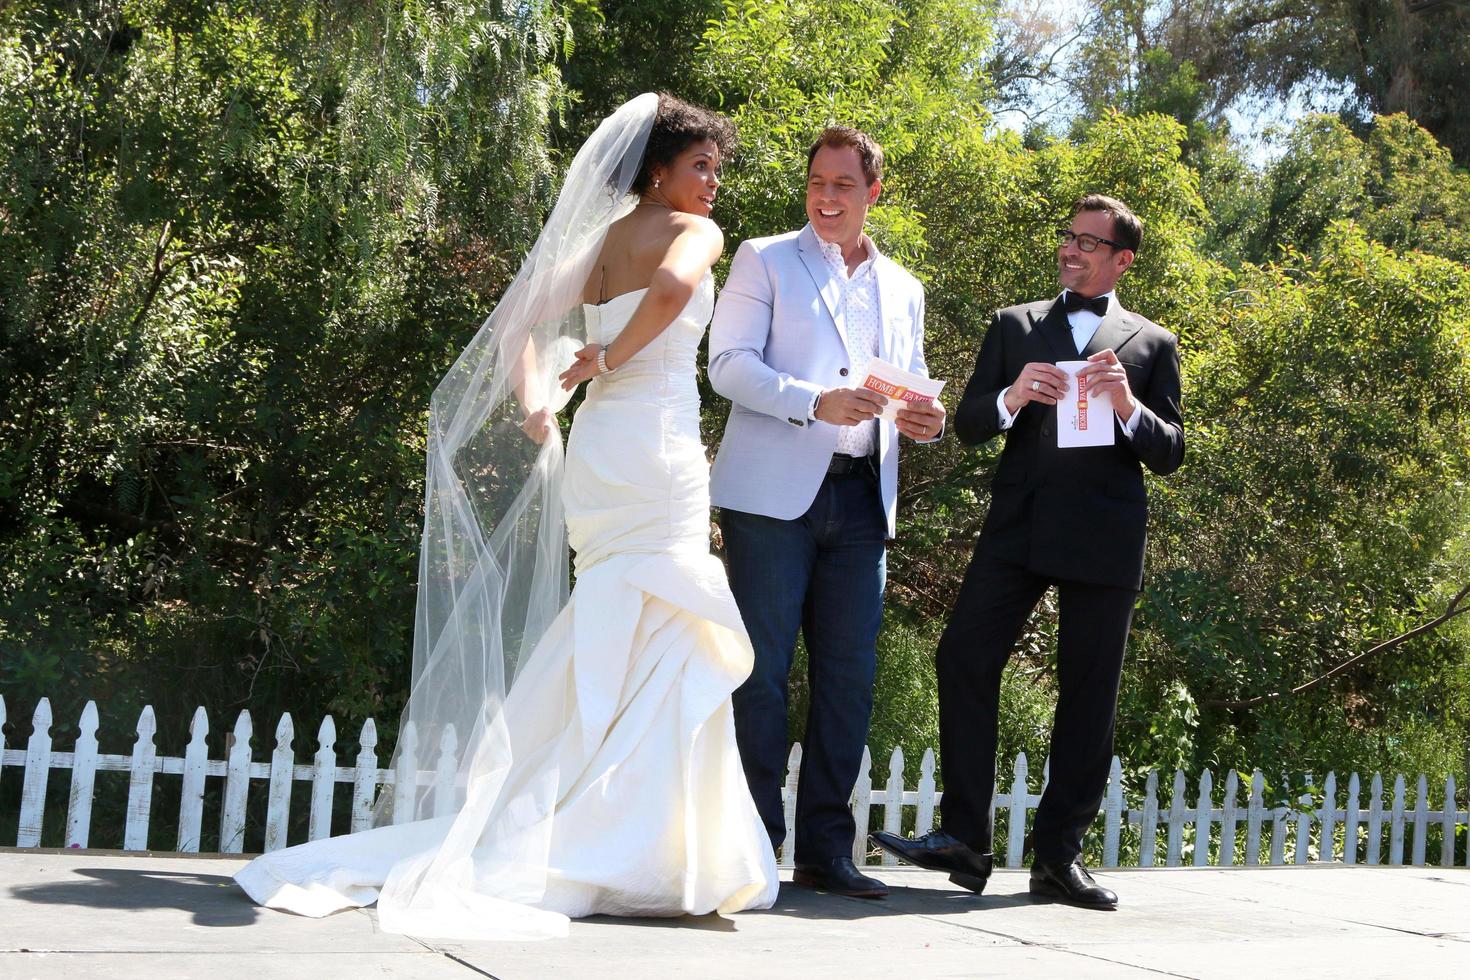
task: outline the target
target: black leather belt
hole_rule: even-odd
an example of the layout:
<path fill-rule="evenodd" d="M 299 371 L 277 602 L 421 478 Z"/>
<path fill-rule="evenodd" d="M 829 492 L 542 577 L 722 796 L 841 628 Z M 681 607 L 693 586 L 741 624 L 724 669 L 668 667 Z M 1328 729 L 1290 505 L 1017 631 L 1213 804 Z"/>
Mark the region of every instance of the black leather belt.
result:
<path fill-rule="evenodd" d="M 830 475 L 846 476 L 856 473 L 869 473 L 877 471 L 871 456 L 858 457 L 840 453 L 832 455 L 827 472 Z"/>

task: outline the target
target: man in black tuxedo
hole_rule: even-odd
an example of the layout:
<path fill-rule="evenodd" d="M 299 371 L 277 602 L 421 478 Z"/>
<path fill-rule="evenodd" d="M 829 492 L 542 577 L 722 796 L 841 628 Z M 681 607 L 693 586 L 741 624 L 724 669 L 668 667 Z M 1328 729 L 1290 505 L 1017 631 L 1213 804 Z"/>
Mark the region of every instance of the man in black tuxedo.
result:
<path fill-rule="evenodd" d="M 1060 298 L 999 310 L 990 326 L 954 420 L 959 439 L 978 445 L 1005 431 L 1005 446 L 993 484 L 991 506 L 936 656 L 944 779 L 941 828 L 916 840 L 875 832 L 873 842 L 915 865 L 951 872 L 951 881 L 982 892 L 993 865 L 991 806 L 995 775 L 998 713 L 1002 671 L 1029 615 L 1049 585 L 1059 593 L 1058 697 L 1051 742 L 1050 779 L 1038 807 L 1032 831 L 1031 892 L 1088 907 L 1114 908 L 1118 897 L 1094 881 L 1080 861 L 1082 838 L 1099 810 L 1109 771 L 1122 662 L 1135 602 L 1142 583 L 1147 511 L 1142 465 L 1163 476 L 1179 468 L 1184 455 L 1177 337 L 1120 305 L 1113 287 L 1132 263 L 1142 240 L 1142 223 L 1124 203 L 1101 195 L 1088 195 L 1075 202 L 1070 226 L 1057 231 Z M 1082 370 L 1093 396 L 1110 393 L 1116 420 L 1113 446 L 1058 448 L 1056 403 L 1069 389 L 1069 377 L 1054 362 L 1088 359 Z"/>

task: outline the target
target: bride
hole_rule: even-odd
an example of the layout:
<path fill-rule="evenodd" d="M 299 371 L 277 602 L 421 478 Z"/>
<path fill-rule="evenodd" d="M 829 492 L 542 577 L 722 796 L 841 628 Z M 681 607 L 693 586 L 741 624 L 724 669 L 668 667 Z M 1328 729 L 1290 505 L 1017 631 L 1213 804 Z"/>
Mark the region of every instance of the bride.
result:
<path fill-rule="evenodd" d="M 723 117 L 666 95 L 645 94 L 608 117 L 577 154 L 551 216 L 514 282 L 435 392 L 430 415 L 425 521 L 416 619 L 413 684 L 392 769 L 399 777 L 380 797 L 374 829 L 263 854 L 237 873 L 236 882 L 259 904 L 317 916 L 377 901 L 382 928 L 426 936 L 522 939 L 565 934 L 568 916 L 701 914 L 770 907 L 778 890 L 774 856 L 748 791 L 736 749 L 730 695 L 751 669 L 753 655 L 721 565 L 708 551 L 708 466 L 701 441 L 694 355 L 714 307 L 711 268 L 723 249 L 722 235 L 710 218 L 734 130 Z M 590 382 L 563 453 L 556 414 L 582 382 Z M 576 588 L 568 595 L 567 543 L 575 552 Z"/>

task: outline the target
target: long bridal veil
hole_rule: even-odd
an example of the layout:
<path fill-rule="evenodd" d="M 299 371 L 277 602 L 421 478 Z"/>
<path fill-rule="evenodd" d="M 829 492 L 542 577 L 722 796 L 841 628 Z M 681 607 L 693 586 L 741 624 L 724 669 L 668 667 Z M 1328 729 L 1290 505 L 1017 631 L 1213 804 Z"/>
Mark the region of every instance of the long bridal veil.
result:
<path fill-rule="evenodd" d="M 380 827 L 422 821 L 424 847 L 393 866 L 378 898 L 380 921 L 390 931 L 453 936 L 532 936 L 562 933 L 566 919 L 530 907 L 544 892 L 558 774 L 534 759 L 512 767 L 517 748 L 502 711 L 515 678 L 568 599 L 568 550 L 561 504 L 564 454 L 557 429 L 538 445 L 521 431 L 521 421 L 532 411 L 566 404 L 557 377 L 584 341 L 579 301 L 609 225 L 637 203 L 630 193 L 658 107 L 656 94 L 635 97 L 604 121 L 576 155 L 551 216 L 512 284 L 433 394 L 429 423 L 425 502 L 414 642 L 412 685 L 392 769 L 415 757 L 418 774 L 383 792 L 375 818 Z M 442 760 L 453 760 L 454 781 L 443 776 Z"/>

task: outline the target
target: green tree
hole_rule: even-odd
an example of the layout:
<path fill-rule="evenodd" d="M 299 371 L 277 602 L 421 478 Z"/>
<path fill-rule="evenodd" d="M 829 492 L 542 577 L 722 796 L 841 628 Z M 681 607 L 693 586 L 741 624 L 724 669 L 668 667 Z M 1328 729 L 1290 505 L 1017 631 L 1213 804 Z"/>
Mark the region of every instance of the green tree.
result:
<path fill-rule="evenodd" d="M 1432 634 L 1309 693 L 1250 706 L 1239 703 L 1295 687 L 1375 644 L 1433 616 L 1446 586 L 1470 581 L 1463 555 L 1470 451 L 1465 393 L 1470 382 L 1470 267 L 1420 253 L 1395 254 L 1347 223 L 1329 227 L 1315 256 L 1287 253 L 1282 266 L 1247 268 L 1217 313 L 1216 325 L 1198 332 L 1186 365 L 1190 429 L 1189 478 L 1156 487 L 1152 574 L 1138 620 L 1135 664 L 1125 702 L 1123 738 L 1144 742 L 1150 702 L 1198 713 L 1200 732 L 1189 753 L 1196 764 L 1249 765 L 1280 751 L 1289 732 L 1295 763 L 1313 771 L 1348 767 L 1375 756 L 1394 766 L 1444 768 L 1455 760 L 1466 718 L 1446 715 L 1447 705 L 1462 701 L 1465 650 L 1445 635 Z M 1424 737 L 1435 726 L 1449 737 Z"/>
<path fill-rule="evenodd" d="M 1284 153 L 1268 167 L 1256 183 L 1236 192 L 1249 203 L 1250 218 L 1219 238 L 1225 253 L 1256 262 L 1271 261 L 1287 248 L 1315 254 L 1335 222 L 1348 219 L 1360 223 L 1371 238 L 1397 249 L 1416 249 L 1470 262 L 1470 173 L 1455 167 L 1447 151 L 1426 131 L 1403 114 L 1376 118 L 1363 138 L 1334 116 L 1316 115 L 1304 117 L 1286 137 Z"/>
<path fill-rule="evenodd" d="M 1365 115 L 1406 114 L 1433 135 L 1463 165 L 1470 161 L 1470 121 L 1461 109 L 1463 77 L 1470 65 L 1470 7 L 1442 0 L 1227 0 L 1223 3 L 1188 0 L 1172 5 L 1189 11 L 1165 43 L 1177 54 L 1195 62 L 1204 77 L 1217 80 L 1224 89 L 1248 96 L 1282 98 L 1315 85 L 1345 85 Z"/>
<path fill-rule="evenodd" d="M 103 5 L 12 5 L 0 11 L 0 249 L 0 597 L 0 682 L 14 710 L 49 695 L 60 719 L 74 719 L 83 698 L 98 698 L 106 731 L 121 731 L 147 701 L 167 720 L 166 744 L 201 701 L 218 717 L 242 706 L 393 721 L 406 689 L 421 499 L 423 413 L 433 384 L 482 316 L 535 230 L 554 175 L 545 146 L 547 120 L 561 93 L 553 61 L 562 51 L 566 25 L 554 8 L 505 9 L 465 3 L 244 4 L 133 0 Z"/>
<path fill-rule="evenodd" d="M 553 135 L 564 152 L 573 152 L 600 121 L 630 97 L 647 91 L 666 91 L 687 96 L 706 87 L 696 76 L 700 63 L 699 50 L 710 22 L 721 14 L 720 0 L 693 0 L 676 4 L 665 0 L 608 0 L 575 4 L 569 12 L 573 43 L 560 71 L 570 94 Z"/>

